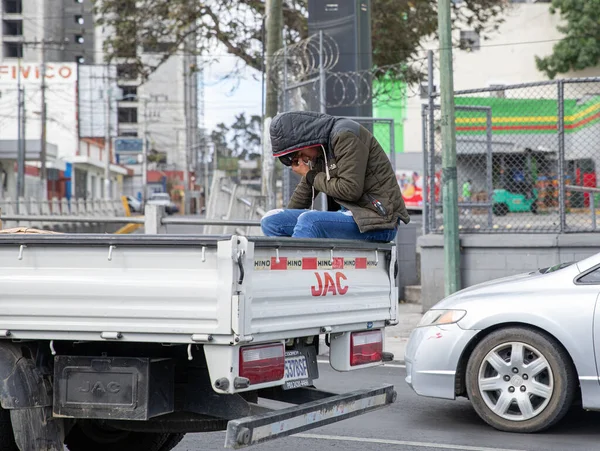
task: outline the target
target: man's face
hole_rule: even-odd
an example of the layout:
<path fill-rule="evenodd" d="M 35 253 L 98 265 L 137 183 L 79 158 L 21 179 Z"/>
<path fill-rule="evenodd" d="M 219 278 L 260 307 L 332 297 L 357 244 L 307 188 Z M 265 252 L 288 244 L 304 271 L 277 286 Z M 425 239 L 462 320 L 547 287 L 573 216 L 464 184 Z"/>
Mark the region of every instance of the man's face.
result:
<path fill-rule="evenodd" d="M 313 147 L 302 149 L 292 154 L 287 155 L 283 157 L 279 157 L 282 163 L 288 166 L 297 166 L 302 159 L 306 164 L 309 161 L 315 161 L 320 153 L 320 146 Z"/>

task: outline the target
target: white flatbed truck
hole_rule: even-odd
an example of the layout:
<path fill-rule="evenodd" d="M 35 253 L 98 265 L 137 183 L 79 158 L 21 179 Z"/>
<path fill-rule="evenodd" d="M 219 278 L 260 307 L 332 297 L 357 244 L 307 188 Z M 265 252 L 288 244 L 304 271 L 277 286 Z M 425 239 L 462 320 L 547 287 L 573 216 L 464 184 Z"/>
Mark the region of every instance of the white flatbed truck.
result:
<path fill-rule="evenodd" d="M 167 451 L 176 446 L 185 433 L 226 430 L 225 447 L 240 448 L 315 428 L 381 408 L 395 401 L 396 393 L 392 384 L 341 394 L 327 393 L 313 387 L 318 375 L 319 336 L 325 335 L 330 348 L 329 359 L 334 370 L 349 371 L 382 364 L 394 357 L 383 351 L 385 326 L 397 323 L 396 257 L 394 244 L 333 240 L 303 240 L 237 236 L 113 235 L 60 234 L 56 235 L 0 234 L 0 450 L 62 451 L 65 443 L 70 451 Z M 267 408 L 263 399 L 288 403 L 294 406 L 281 409 Z"/>

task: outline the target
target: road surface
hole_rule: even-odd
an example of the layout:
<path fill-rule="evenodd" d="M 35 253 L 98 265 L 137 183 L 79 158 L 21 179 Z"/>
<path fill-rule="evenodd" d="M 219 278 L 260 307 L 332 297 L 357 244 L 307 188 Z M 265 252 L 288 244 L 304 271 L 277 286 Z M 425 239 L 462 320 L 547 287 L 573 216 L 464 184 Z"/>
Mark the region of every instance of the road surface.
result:
<path fill-rule="evenodd" d="M 319 388 L 338 392 L 347 391 L 384 383 L 394 384 L 398 392 L 398 401 L 388 408 L 335 424 L 246 449 L 257 451 L 435 451 L 443 450 L 468 451 L 578 451 L 599 449 L 600 434 L 596 426 L 600 420 L 600 413 L 573 412 L 556 428 L 547 433 L 525 435 L 504 433 L 494 430 L 479 419 L 466 400 L 449 401 L 417 397 L 404 381 L 405 369 L 401 366 L 372 368 L 349 373 L 336 373 L 326 364 L 320 364 L 321 377 L 316 384 Z M 210 451 L 223 449 L 224 432 L 204 434 L 190 434 L 176 447 L 176 451 Z"/>

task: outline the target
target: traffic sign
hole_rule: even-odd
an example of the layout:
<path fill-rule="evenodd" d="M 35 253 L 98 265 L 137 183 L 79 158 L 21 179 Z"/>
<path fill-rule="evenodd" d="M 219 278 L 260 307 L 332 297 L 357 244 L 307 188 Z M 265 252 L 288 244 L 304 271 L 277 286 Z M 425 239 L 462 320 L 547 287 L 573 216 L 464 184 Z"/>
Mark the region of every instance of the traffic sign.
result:
<path fill-rule="evenodd" d="M 129 137 L 118 137 L 114 139 L 114 144 L 115 152 L 120 154 L 127 153 L 139 153 L 143 151 L 143 141 L 141 138 Z"/>

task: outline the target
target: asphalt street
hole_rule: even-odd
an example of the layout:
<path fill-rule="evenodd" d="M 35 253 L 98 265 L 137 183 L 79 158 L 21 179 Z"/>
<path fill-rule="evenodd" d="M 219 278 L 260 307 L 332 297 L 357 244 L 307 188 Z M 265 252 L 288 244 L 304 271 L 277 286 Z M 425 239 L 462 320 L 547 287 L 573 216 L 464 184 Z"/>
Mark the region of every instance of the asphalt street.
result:
<path fill-rule="evenodd" d="M 387 383 L 395 385 L 398 395 L 396 403 L 387 408 L 301 434 L 248 448 L 257 451 L 388 451 L 437 451 L 442 450 L 487 451 L 556 451 L 597 450 L 600 433 L 597 426 L 600 421 L 600 413 L 592 413 L 574 410 L 563 422 L 550 431 L 538 434 L 513 434 L 496 431 L 479 419 L 466 400 L 449 401 L 418 397 L 404 381 L 405 369 L 400 365 L 373 368 L 347 373 L 337 373 L 325 363 L 320 365 L 321 377 L 315 384 L 319 388 L 340 393 Z M 224 449 L 224 432 L 204 434 L 190 434 L 176 447 L 175 451 L 203 451 Z"/>

